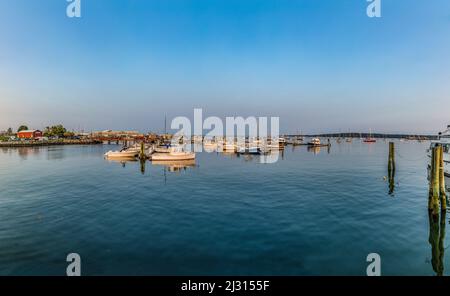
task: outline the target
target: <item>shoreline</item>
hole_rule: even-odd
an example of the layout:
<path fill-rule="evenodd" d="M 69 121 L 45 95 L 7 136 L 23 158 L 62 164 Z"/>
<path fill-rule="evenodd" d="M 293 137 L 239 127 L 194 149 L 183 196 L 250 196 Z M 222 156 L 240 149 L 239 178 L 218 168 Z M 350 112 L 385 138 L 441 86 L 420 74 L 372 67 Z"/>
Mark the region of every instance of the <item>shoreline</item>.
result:
<path fill-rule="evenodd" d="M 10 148 L 31 147 L 39 147 L 63 145 L 100 145 L 103 143 L 99 141 L 89 140 L 68 140 L 64 139 L 66 140 L 60 140 L 38 141 L 30 141 L 4 142 L 0 142 L 0 148 L 4 147 L 5 148 Z"/>

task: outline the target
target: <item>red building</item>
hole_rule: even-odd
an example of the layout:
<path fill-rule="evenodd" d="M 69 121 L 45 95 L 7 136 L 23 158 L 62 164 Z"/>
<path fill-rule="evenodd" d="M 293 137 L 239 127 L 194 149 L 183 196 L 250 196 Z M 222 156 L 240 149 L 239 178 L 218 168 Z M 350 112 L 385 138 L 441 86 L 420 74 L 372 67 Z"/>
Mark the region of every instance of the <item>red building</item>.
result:
<path fill-rule="evenodd" d="M 43 136 L 43 134 L 41 131 L 37 130 L 24 130 L 17 133 L 17 137 L 21 139 L 33 139 L 38 138 Z"/>

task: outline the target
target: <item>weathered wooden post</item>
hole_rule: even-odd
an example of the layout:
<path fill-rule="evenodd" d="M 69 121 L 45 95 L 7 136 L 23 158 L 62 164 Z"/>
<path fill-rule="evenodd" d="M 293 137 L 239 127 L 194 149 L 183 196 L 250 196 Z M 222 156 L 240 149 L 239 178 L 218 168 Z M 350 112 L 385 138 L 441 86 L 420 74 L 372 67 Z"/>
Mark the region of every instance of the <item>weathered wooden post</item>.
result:
<path fill-rule="evenodd" d="M 144 174 L 145 174 L 145 165 L 146 161 L 145 148 L 145 143 L 143 142 L 141 142 L 140 151 L 140 156 L 139 154 L 140 159 L 140 163 L 141 173 Z"/>
<path fill-rule="evenodd" d="M 432 148 L 432 159 L 431 163 L 430 182 L 430 189 L 429 208 L 433 213 L 434 215 L 438 214 L 439 210 L 439 189 L 440 191 L 439 182 L 439 175 L 440 157 L 439 146 L 437 146 Z"/>
<path fill-rule="evenodd" d="M 389 152 L 388 167 L 388 171 L 390 172 L 394 172 L 395 170 L 395 146 L 394 142 L 390 142 L 389 145 Z"/>
<path fill-rule="evenodd" d="M 389 190 L 389 194 L 393 194 L 395 189 L 395 146 L 393 142 L 390 142 L 389 144 L 389 148 L 388 167 L 388 176 Z"/>
<path fill-rule="evenodd" d="M 146 156 L 145 158 L 145 146 L 144 142 L 141 142 L 140 153 L 140 158 L 141 160 L 145 160 Z"/>
<path fill-rule="evenodd" d="M 441 211 L 445 211 L 446 209 L 447 204 L 446 191 L 445 181 L 444 168 L 444 162 L 443 145 L 439 146 L 439 155 L 440 153 L 439 161 L 440 159 L 439 166 L 439 179 L 440 191 L 441 207 Z"/>

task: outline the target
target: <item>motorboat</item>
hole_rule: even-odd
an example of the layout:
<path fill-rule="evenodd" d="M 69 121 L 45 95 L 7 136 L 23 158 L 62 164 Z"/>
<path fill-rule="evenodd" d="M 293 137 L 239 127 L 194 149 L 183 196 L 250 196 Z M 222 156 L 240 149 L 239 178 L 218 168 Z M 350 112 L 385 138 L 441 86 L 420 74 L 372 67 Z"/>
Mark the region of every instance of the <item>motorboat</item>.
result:
<path fill-rule="evenodd" d="M 280 146 L 285 146 L 286 144 L 286 139 L 282 137 L 278 138 L 279 147 Z"/>
<path fill-rule="evenodd" d="M 205 141 L 203 144 L 204 149 L 208 152 L 209 151 L 213 151 L 217 150 L 218 146 L 219 145 L 215 142 L 211 141 Z"/>
<path fill-rule="evenodd" d="M 322 145 L 320 139 L 318 138 L 314 138 L 306 144 L 309 146 L 320 146 Z"/>
<path fill-rule="evenodd" d="M 107 158 L 134 158 L 140 153 L 138 152 L 133 150 L 129 151 L 127 150 L 124 150 L 120 151 L 109 151 L 103 155 Z"/>
<path fill-rule="evenodd" d="M 304 139 L 302 137 L 298 137 L 296 138 L 292 141 L 292 145 L 295 146 L 299 146 L 303 144 Z"/>
<path fill-rule="evenodd" d="M 183 151 L 182 149 L 178 149 L 174 147 L 171 147 L 169 152 L 167 153 L 160 153 L 156 152 L 151 156 L 151 160 L 154 161 L 175 161 L 190 160 L 194 160 L 196 156 L 194 152 Z"/>
<path fill-rule="evenodd" d="M 233 143 L 224 143 L 222 147 L 223 152 L 236 152 L 237 148 L 235 144 Z"/>
<path fill-rule="evenodd" d="M 240 154 L 259 154 L 261 153 L 261 149 L 259 147 L 255 146 L 248 146 L 244 145 L 237 148 L 239 149 L 236 151 Z"/>

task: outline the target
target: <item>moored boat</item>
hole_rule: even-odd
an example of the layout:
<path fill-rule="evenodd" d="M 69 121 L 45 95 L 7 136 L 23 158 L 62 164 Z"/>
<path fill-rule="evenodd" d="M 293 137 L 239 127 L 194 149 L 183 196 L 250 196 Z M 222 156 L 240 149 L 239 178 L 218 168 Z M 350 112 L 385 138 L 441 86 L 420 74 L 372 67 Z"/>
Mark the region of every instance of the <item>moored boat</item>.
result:
<path fill-rule="evenodd" d="M 321 142 L 319 138 L 314 138 L 306 144 L 309 146 L 321 146 Z"/>
<path fill-rule="evenodd" d="M 236 152 L 237 148 L 237 146 L 233 143 L 224 143 L 222 147 L 223 152 Z"/>
<path fill-rule="evenodd" d="M 187 160 L 191 160 L 195 159 L 195 153 L 191 152 L 170 152 L 168 153 L 155 153 L 151 156 L 151 160 L 154 161 L 176 161 Z"/>
<path fill-rule="evenodd" d="M 301 137 L 297 137 L 292 141 L 292 145 L 295 146 L 299 146 L 303 144 L 304 139 Z"/>
<path fill-rule="evenodd" d="M 366 137 L 363 141 L 363 142 L 368 143 L 375 143 L 376 141 L 376 139 L 371 137 L 367 138 Z"/>
<path fill-rule="evenodd" d="M 195 153 L 193 152 L 183 151 L 183 149 L 179 147 L 171 147 L 168 153 L 161 153 L 155 152 L 157 153 L 152 154 L 151 159 L 153 161 L 175 161 L 190 160 L 194 160 L 195 158 Z"/>
<path fill-rule="evenodd" d="M 370 131 L 369 137 L 364 138 L 363 141 L 365 143 L 375 143 L 376 141 L 376 139 L 372 137 L 372 132 Z"/>
<path fill-rule="evenodd" d="M 124 150 L 120 151 L 109 151 L 103 155 L 107 158 L 133 158 L 137 156 L 139 152 L 137 152 L 133 150 L 130 151 Z"/>
<path fill-rule="evenodd" d="M 261 152 L 260 148 L 256 146 L 240 146 L 237 151 L 240 154 L 260 154 Z"/>

